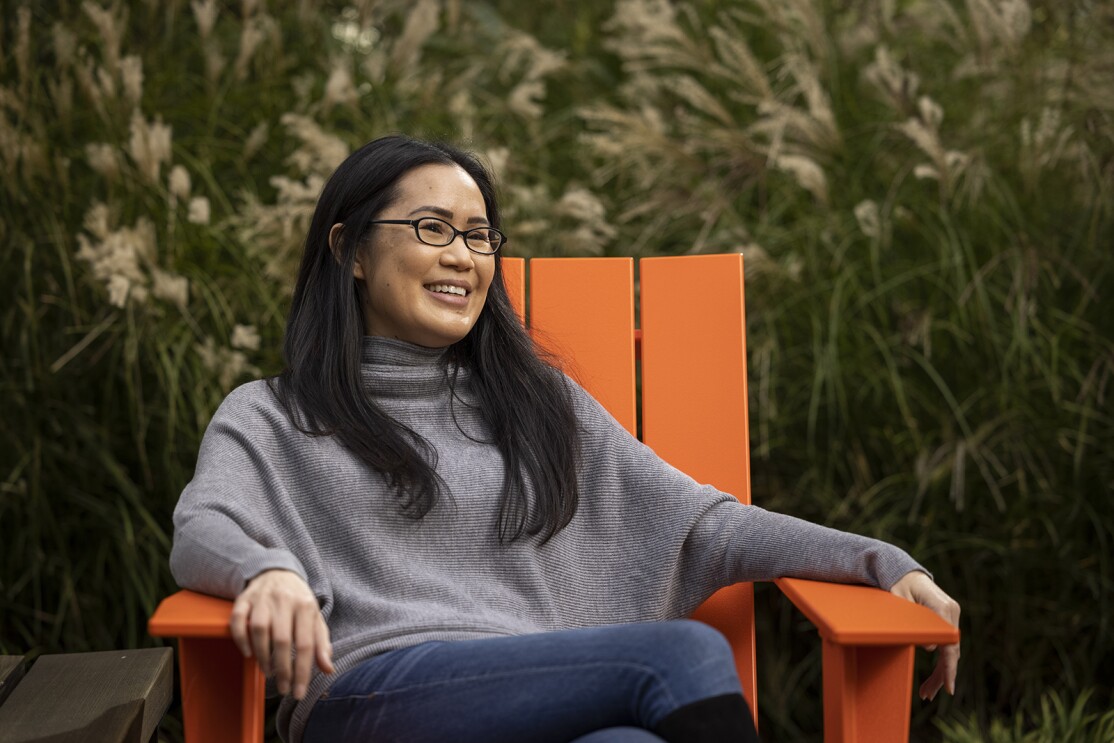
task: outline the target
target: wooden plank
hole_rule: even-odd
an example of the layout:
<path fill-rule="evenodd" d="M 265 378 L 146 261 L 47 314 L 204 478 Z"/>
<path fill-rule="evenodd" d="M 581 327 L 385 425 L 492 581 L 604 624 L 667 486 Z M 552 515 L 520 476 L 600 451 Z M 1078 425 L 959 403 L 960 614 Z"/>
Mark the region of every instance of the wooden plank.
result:
<path fill-rule="evenodd" d="M 187 590 L 182 590 L 166 598 L 161 602 L 148 622 L 148 632 L 155 637 L 186 637 L 231 638 L 230 617 L 233 604 L 231 601 Z"/>
<path fill-rule="evenodd" d="M 23 656 L 0 656 L 0 706 L 11 692 L 23 677 L 26 667 Z"/>
<path fill-rule="evenodd" d="M 663 458 L 701 482 L 709 484 L 750 504 L 747 381 L 742 255 L 734 254 L 643 259 L 640 264 L 644 441 Z"/>
<path fill-rule="evenodd" d="M 647 258 L 640 262 L 640 284 L 643 439 L 657 454 L 701 483 L 709 484 L 750 504 L 749 456 L 743 267 L 741 254 L 724 255 Z M 746 697 L 757 722 L 756 638 L 753 617 L 753 584 L 738 584 L 719 590 L 692 615 L 718 629 L 730 642 Z"/>
<path fill-rule="evenodd" d="M 150 740 L 169 705 L 172 693 L 173 652 L 168 648 L 40 656 L 0 710 L 0 743 L 28 743 L 50 737 L 52 743 L 100 740 L 145 743 Z"/>
<path fill-rule="evenodd" d="M 524 258 L 505 257 L 500 259 L 504 283 L 510 302 L 520 320 L 525 325 L 526 321 L 525 306 L 525 290 L 526 262 Z"/>
<path fill-rule="evenodd" d="M 530 325 L 537 343 L 564 362 L 561 367 L 591 394 L 632 434 L 636 430 L 635 362 L 634 355 L 633 262 L 630 258 L 538 259 L 530 261 Z"/>
<path fill-rule="evenodd" d="M 780 578 L 775 581 L 779 588 L 816 627 L 821 637 L 836 644 L 861 646 L 953 644 L 959 641 L 960 631 L 926 607 L 913 603 L 884 590 L 867 586 L 839 584 L 792 578 Z"/>

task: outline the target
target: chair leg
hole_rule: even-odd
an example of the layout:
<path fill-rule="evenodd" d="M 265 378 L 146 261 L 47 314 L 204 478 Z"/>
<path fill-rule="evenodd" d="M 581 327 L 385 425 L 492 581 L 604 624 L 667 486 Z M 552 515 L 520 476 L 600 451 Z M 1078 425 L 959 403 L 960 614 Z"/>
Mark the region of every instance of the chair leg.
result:
<path fill-rule="evenodd" d="M 253 658 L 245 659 L 229 639 L 180 638 L 179 653 L 184 732 L 187 743 L 261 743 L 263 739 L 264 681 Z"/>
<path fill-rule="evenodd" d="M 843 646 L 823 640 L 823 695 L 825 743 L 871 743 L 877 741 L 892 743 L 908 743 L 913 679 L 914 646 Z"/>

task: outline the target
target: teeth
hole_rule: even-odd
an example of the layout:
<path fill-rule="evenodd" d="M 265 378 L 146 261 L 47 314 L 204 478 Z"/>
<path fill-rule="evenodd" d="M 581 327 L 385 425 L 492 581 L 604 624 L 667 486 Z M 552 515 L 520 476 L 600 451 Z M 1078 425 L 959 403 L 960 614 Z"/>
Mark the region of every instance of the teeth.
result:
<path fill-rule="evenodd" d="M 428 287 L 431 291 L 452 294 L 462 296 L 466 296 L 466 290 L 462 287 L 447 285 L 429 285 Z"/>

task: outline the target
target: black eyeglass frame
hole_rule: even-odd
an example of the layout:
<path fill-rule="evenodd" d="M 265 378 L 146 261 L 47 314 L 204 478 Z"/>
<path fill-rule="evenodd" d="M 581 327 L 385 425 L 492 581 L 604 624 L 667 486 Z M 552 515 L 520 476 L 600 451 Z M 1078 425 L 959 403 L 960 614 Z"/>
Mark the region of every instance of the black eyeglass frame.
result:
<path fill-rule="evenodd" d="M 395 219 L 391 220 L 373 220 L 368 224 L 393 224 L 408 225 L 413 228 L 416 238 L 424 244 L 436 247 L 445 247 L 449 245 L 459 236 L 463 236 L 466 248 L 472 252 L 482 255 L 494 255 L 507 243 L 508 238 L 501 230 L 488 226 L 481 226 L 461 231 L 446 220 L 436 217 L 423 217 L 418 219 L 404 220 Z M 418 224 L 429 219 L 442 223 L 452 230 L 452 236 L 444 243 L 433 243 L 421 235 Z M 482 230 L 495 233 L 499 236 L 500 241 L 493 251 L 487 252 L 473 248 L 469 243 L 468 234 Z"/>

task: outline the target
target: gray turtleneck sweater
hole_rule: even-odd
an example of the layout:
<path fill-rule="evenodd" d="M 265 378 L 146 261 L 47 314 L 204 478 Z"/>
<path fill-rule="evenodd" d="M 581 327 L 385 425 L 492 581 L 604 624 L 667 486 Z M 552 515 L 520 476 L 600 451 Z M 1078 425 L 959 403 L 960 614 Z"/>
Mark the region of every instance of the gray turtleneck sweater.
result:
<path fill-rule="evenodd" d="M 337 676 L 375 654 L 432 640 L 449 641 L 686 616 L 715 590 L 730 583 L 793 576 L 889 587 L 908 571 L 923 568 L 895 546 L 740 504 L 734 497 L 698 483 L 666 463 L 621 427 L 595 400 L 574 384 L 575 409 L 583 429 L 580 507 L 572 522 L 544 545 L 537 536 L 501 544 L 495 531 L 503 482 L 502 456 L 488 440 L 466 373 L 461 371 L 453 400 L 440 351 L 380 338 L 364 339 L 363 372 L 368 393 L 388 413 L 424 437 L 437 450 L 436 470 L 450 490 L 421 521 L 405 517 L 382 479 L 332 437 L 309 437 L 294 427 L 264 381 L 251 382 L 233 391 L 216 412 L 203 438 L 195 474 L 177 504 L 171 570 L 180 586 L 233 599 L 253 576 L 276 567 L 303 575 L 318 598 L 331 634 L 337 675 L 315 674 L 301 703 L 285 697 L 279 711 L 279 731 L 285 740 L 298 743 L 313 704 Z"/>

